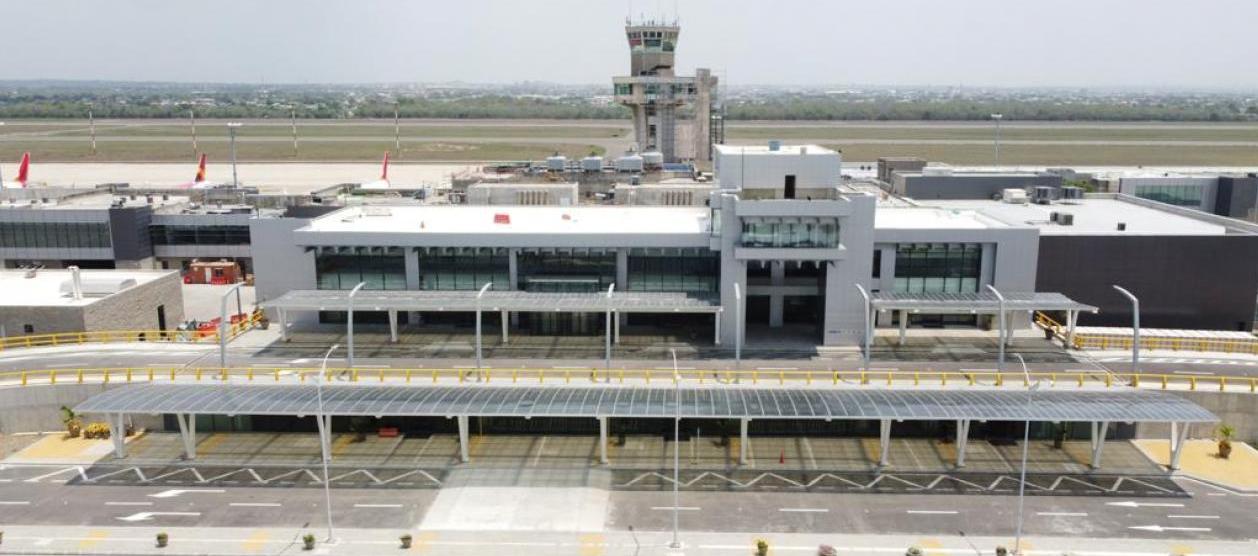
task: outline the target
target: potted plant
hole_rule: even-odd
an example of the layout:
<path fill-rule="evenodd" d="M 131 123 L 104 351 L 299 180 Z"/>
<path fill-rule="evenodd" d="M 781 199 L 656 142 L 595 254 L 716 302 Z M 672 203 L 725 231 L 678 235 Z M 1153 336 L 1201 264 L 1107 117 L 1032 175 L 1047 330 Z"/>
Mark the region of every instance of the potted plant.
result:
<path fill-rule="evenodd" d="M 913 547 L 908 548 L 906 552 L 906 556 L 924 556 L 922 549 L 916 546 L 911 546 Z"/>
<path fill-rule="evenodd" d="M 756 539 L 755 543 L 757 556 L 767 556 L 769 549 L 769 544 L 767 540 L 763 539 Z"/>
<path fill-rule="evenodd" d="M 823 545 L 818 546 L 818 556 L 837 556 L 837 549 L 830 545 Z"/>
<path fill-rule="evenodd" d="M 412 534 L 407 533 L 400 536 L 399 538 L 402 549 L 410 549 L 412 545 L 413 539 Z"/>
<path fill-rule="evenodd" d="M 1218 456 L 1223 459 L 1228 459 L 1232 450 L 1232 446 L 1231 441 L 1235 434 L 1235 429 L 1232 425 L 1222 424 L 1217 428 L 1218 436 Z"/>
<path fill-rule="evenodd" d="M 315 545 L 315 535 L 308 533 L 302 536 L 303 550 L 309 551 L 314 549 Z"/>
<path fill-rule="evenodd" d="M 998 546 L 996 549 L 996 555 L 999 556 L 1008 556 L 1008 550 L 1003 546 Z"/>
<path fill-rule="evenodd" d="M 73 410 L 68 407 L 63 405 L 60 409 L 62 414 L 62 421 L 66 428 L 68 438 L 76 438 L 80 436 L 82 431 L 82 422 Z"/>
<path fill-rule="evenodd" d="M 168 534 L 165 532 L 160 532 L 156 534 L 156 546 L 160 548 L 166 547 L 168 543 Z"/>

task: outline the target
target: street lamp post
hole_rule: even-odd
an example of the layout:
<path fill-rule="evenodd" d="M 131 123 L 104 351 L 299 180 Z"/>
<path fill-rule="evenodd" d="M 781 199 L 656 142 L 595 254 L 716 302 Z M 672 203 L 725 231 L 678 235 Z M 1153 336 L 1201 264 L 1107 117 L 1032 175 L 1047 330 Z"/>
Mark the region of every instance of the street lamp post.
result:
<path fill-rule="evenodd" d="M 1138 373 L 1139 359 L 1140 333 L 1140 311 L 1138 298 L 1128 290 L 1118 285 L 1113 285 L 1112 287 L 1131 301 L 1133 309 L 1133 332 L 1132 355 L 1131 373 L 1134 375 Z"/>
<path fill-rule="evenodd" d="M 316 418 L 319 424 L 320 441 L 322 456 L 323 486 L 324 486 L 328 533 L 326 542 L 330 544 L 333 540 L 333 521 L 332 516 L 328 467 L 330 456 L 330 449 L 328 442 L 330 435 L 330 419 L 325 422 L 322 392 L 323 383 L 326 377 L 326 370 L 328 358 L 340 345 L 332 345 L 325 354 L 321 364 L 318 380 L 316 381 L 317 401 L 317 413 Z"/>
<path fill-rule="evenodd" d="M 1000 124 L 1003 119 L 1003 114 L 999 113 L 994 113 L 990 116 L 995 122 L 995 165 L 999 166 L 1000 162 Z"/>
<path fill-rule="evenodd" d="M 479 383 L 482 373 L 482 334 L 482 298 L 486 291 L 492 287 L 493 283 L 488 281 L 479 291 L 476 296 L 476 311 L 475 324 L 476 328 L 475 341 L 477 380 Z"/>
<path fill-rule="evenodd" d="M 354 368 L 354 298 L 358 291 L 366 285 L 366 282 L 361 282 L 352 288 L 347 296 L 347 341 L 348 345 L 347 354 L 347 363 L 350 368 Z"/>
<path fill-rule="evenodd" d="M 1030 419 L 1024 423 L 1024 438 L 1021 465 L 1021 473 L 1019 486 L 1017 522 L 1013 555 L 1017 556 L 1021 555 L 1020 544 L 1023 526 L 1026 477 L 1029 447 Z M 1038 381 L 1032 386 L 1030 379 L 1029 370 L 1021 354 L 1015 354 L 1022 366 L 1027 387 L 1027 406 L 1031 406 L 1033 393 L 1040 385 Z"/>
<path fill-rule="evenodd" d="M 996 296 L 998 301 L 998 309 L 999 313 L 998 318 L 999 331 L 998 336 L 998 372 L 1003 371 L 1005 359 L 1005 330 L 1006 326 L 1005 317 L 1005 297 L 993 286 L 987 283 L 986 288 Z"/>
<path fill-rule="evenodd" d="M 675 349 L 669 348 L 672 358 L 674 374 L 675 394 L 674 460 L 674 475 L 673 496 L 674 500 L 673 515 L 673 536 L 669 548 L 680 549 L 681 545 L 679 538 L 679 484 L 680 440 L 679 436 L 681 412 L 681 378 L 679 374 Z"/>
<path fill-rule="evenodd" d="M 232 293 L 236 292 L 238 309 L 237 315 L 241 312 L 240 289 L 243 283 L 237 283 L 224 293 L 220 301 L 220 315 L 219 332 L 220 354 L 220 368 L 225 377 L 227 365 L 227 354 L 228 324 L 230 320 L 227 314 L 227 302 Z"/>
<path fill-rule="evenodd" d="M 859 284 L 854 284 L 863 299 L 864 309 L 864 319 L 863 342 L 864 346 L 863 353 L 863 365 L 866 372 L 869 370 L 871 356 L 870 352 L 871 346 L 872 327 L 871 322 L 871 300 L 869 295 L 864 286 Z"/>
<path fill-rule="evenodd" d="M 240 122 L 228 122 L 227 126 L 229 130 L 232 168 L 233 188 L 239 188 L 237 169 L 236 132 L 236 129 L 244 125 Z"/>

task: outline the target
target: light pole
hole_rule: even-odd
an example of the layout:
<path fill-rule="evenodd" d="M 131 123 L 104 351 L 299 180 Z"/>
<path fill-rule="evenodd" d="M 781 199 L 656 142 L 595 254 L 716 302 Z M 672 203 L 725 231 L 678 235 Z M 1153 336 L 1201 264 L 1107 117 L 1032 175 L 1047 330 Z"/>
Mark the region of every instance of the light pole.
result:
<path fill-rule="evenodd" d="M 742 308 L 743 302 L 739 284 L 736 281 L 733 285 L 734 289 L 735 306 L 735 352 L 736 368 L 740 367 L 741 359 L 741 352 L 743 336 L 742 330 L 743 326 L 743 312 Z"/>
<path fill-rule="evenodd" d="M 294 157 L 296 158 L 298 155 L 298 140 L 297 127 L 295 115 L 295 107 L 290 107 L 290 118 L 292 131 L 293 145 Z"/>
<path fill-rule="evenodd" d="M 1029 446 L 1030 419 L 1025 421 L 1024 432 L 1024 437 L 1020 477 L 1017 522 L 1013 555 L 1017 556 L 1021 555 L 1020 544 L 1023 526 L 1026 474 Z M 1030 379 L 1029 371 L 1021 354 L 1014 353 L 1021 363 L 1027 387 L 1027 402 L 1028 410 L 1032 402 L 1033 392 L 1041 385 L 1038 381 L 1032 386 Z"/>
<path fill-rule="evenodd" d="M 220 353 L 220 368 L 225 377 L 227 365 L 227 360 L 226 350 L 228 334 L 228 327 L 229 319 L 227 313 L 227 300 L 234 291 L 237 294 L 238 314 L 240 313 L 240 295 L 239 290 L 244 283 L 237 283 L 224 293 L 220 301 L 220 316 L 219 331 Z"/>
<path fill-rule="evenodd" d="M 987 283 L 986 288 L 994 294 L 998 301 L 998 309 L 999 313 L 998 318 L 999 331 L 998 336 L 998 365 L 997 372 L 1003 371 L 1003 367 L 1005 360 L 1005 297 L 993 286 Z"/>
<path fill-rule="evenodd" d="M 231 155 L 233 183 L 233 188 L 239 188 L 237 170 L 236 129 L 244 125 L 240 122 L 228 122 L 227 126 L 229 130 Z"/>
<path fill-rule="evenodd" d="M 486 291 L 492 287 L 492 282 L 487 282 L 479 291 L 476 296 L 476 315 L 475 322 L 476 328 L 475 341 L 477 380 L 479 383 L 482 373 L 482 324 L 481 326 L 482 319 L 481 310 L 482 298 Z"/>
<path fill-rule="evenodd" d="M 330 356 L 339 346 L 334 344 L 325 354 L 321 364 L 318 380 L 316 381 L 317 401 L 317 413 L 316 418 L 319 424 L 318 430 L 321 436 L 320 441 L 322 456 L 323 484 L 325 493 L 325 503 L 327 518 L 328 535 L 325 542 L 329 543 L 333 542 L 333 525 L 330 492 L 328 463 L 330 458 L 328 442 L 330 438 L 330 428 L 330 418 L 325 424 L 322 391 L 323 382 L 326 377 L 327 362 Z"/>
<path fill-rule="evenodd" d="M 673 496 L 674 500 L 673 515 L 673 537 L 669 547 L 675 549 L 681 549 L 681 544 L 679 538 L 679 484 L 680 440 L 679 435 L 681 412 L 681 380 L 677 364 L 675 349 L 670 348 L 673 365 L 675 389 L 675 416 L 674 439 L 674 477 Z"/>
<path fill-rule="evenodd" d="M 354 313 L 354 298 L 357 292 L 366 285 L 366 282 L 361 282 L 351 289 L 347 297 L 347 340 L 348 344 L 347 355 L 347 363 L 350 368 L 354 368 L 354 323 L 353 319 Z"/>
<path fill-rule="evenodd" d="M 870 352 L 872 331 L 871 320 L 871 300 L 869 295 L 863 285 L 859 284 L 854 284 L 863 299 L 864 309 L 864 320 L 863 341 L 864 345 L 863 354 L 863 362 L 865 372 L 869 370 L 871 356 Z"/>
<path fill-rule="evenodd" d="M 613 324 L 612 319 L 612 298 L 614 291 L 615 285 L 614 281 L 609 287 L 606 294 L 607 306 L 606 314 L 605 355 L 606 381 L 610 383 L 610 370 L 612 355 L 612 328 Z"/>
<path fill-rule="evenodd" d="M 1000 161 L 999 157 L 1000 155 L 1000 124 L 1003 119 L 1003 114 L 999 113 L 994 113 L 990 116 L 995 122 L 995 165 L 999 167 Z"/>
<path fill-rule="evenodd" d="M 1133 333 L 1131 373 L 1134 375 L 1138 373 L 1140 337 L 1140 316 L 1139 299 L 1126 289 L 1117 285 L 1113 285 L 1112 287 L 1131 301 L 1133 309 Z"/>

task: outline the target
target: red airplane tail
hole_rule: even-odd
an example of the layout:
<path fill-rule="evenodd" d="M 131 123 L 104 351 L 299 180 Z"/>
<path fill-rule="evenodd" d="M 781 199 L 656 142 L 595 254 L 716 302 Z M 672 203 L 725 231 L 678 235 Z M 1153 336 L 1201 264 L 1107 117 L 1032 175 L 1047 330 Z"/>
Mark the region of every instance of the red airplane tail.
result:
<path fill-rule="evenodd" d="M 194 179 L 194 183 L 202 183 L 206 181 L 207 175 L 207 155 L 203 152 L 200 157 L 197 171 Z"/>
<path fill-rule="evenodd" d="M 30 154 L 29 152 L 25 152 L 20 161 L 18 173 L 16 181 L 24 188 L 26 185 L 29 178 Z"/>
<path fill-rule="evenodd" d="M 383 160 L 381 180 L 386 182 L 388 179 L 389 157 L 389 153 L 387 150 L 384 154 Z"/>

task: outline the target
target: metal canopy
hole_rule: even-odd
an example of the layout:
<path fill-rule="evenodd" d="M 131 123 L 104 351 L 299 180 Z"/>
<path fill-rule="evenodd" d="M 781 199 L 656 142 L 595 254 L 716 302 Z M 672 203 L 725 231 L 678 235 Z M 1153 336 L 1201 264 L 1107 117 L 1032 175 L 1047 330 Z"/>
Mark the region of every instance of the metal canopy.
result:
<path fill-rule="evenodd" d="M 540 312 L 603 312 L 609 310 L 625 313 L 716 313 L 723 311 L 716 299 L 671 292 L 614 292 L 609 299 L 606 293 L 551 293 L 516 291 L 485 291 L 478 308 L 484 311 Z M 477 291 L 362 290 L 354 298 L 354 309 L 364 311 L 477 311 Z M 343 311 L 348 309 L 348 292 L 339 290 L 295 290 L 263 303 L 264 307 L 288 310 Z"/>
<path fill-rule="evenodd" d="M 1143 390 L 1069 391 L 1036 391 L 1029 404 L 1026 390 L 933 390 L 756 388 L 717 386 L 681 389 L 681 416 L 704 418 L 799 419 L 993 420 L 998 421 L 1079 422 L 1218 422 L 1213 414 L 1183 397 Z M 632 386 L 575 387 L 567 386 L 371 386 L 333 384 L 323 387 L 324 414 L 339 416 L 398 416 L 641 417 L 672 418 L 676 412 L 674 388 Z M 216 385 L 142 384 L 124 386 L 97 394 L 75 407 L 75 412 L 105 414 L 147 414 L 170 413 L 229 415 L 283 415 L 306 416 L 318 413 L 315 385 Z"/>
<path fill-rule="evenodd" d="M 878 292 L 871 295 L 870 303 L 872 308 L 878 310 L 905 310 L 926 313 L 977 313 L 994 314 L 999 312 L 1000 302 L 996 296 L 987 291 L 977 293 L 896 293 Z M 1006 311 L 1082 311 L 1097 312 L 1097 307 L 1078 302 L 1060 293 L 1054 292 L 1002 292 Z"/>

